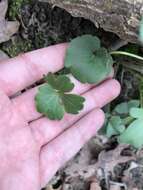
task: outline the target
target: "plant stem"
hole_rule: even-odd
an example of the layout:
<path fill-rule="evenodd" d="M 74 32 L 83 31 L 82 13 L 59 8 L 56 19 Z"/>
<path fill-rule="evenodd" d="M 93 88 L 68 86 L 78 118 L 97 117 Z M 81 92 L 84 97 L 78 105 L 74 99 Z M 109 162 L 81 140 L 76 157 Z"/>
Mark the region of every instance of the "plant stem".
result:
<path fill-rule="evenodd" d="M 143 57 L 142 57 L 138 55 L 127 52 L 121 51 L 113 51 L 109 53 L 112 55 L 122 55 L 130 57 L 135 58 L 139 60 L 142 60 L 143 62 Z"/>

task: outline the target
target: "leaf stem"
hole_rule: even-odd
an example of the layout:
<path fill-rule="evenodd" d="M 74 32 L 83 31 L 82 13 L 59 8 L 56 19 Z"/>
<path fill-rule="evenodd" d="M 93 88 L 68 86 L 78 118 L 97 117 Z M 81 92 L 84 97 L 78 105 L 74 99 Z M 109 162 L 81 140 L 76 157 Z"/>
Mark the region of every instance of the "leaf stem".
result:
<path fill-rule="evenodd" d="M 139 60 L 142 60 L 143 62 L 143 57 L 140 56 L 132 53 L 121 51 L 113 51 L 109 53 L 112 55 L 122 55 L 130 57 L 135 58 Z"/>

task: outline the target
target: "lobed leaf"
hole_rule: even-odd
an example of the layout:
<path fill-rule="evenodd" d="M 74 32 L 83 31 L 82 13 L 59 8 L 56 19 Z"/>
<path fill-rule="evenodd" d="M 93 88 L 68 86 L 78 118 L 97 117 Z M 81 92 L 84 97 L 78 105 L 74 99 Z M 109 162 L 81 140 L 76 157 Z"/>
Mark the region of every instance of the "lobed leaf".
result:
<path fill-rule="evenodd" d="M 46 84 L 45 84 L 40 87 L 39 86 L 39 90 L 35 98 L 36 102 L 37 111 L 41 113 L 47 117 L 52 120 L 56 120 L 55 119 L 59 120 L 63 118 L 64 114 L 65 111 L 63 106 L 59 95 L 56 90 L 51 87 L 50 85 Z"/>
<path fill-rule="evenodd" d="M 74 85 L 66 75 L 55 75 L 51 73 L 50 73 L 46 76 L 44 77 L 46 78 L 44 78 L 46 82 L 50 85 L 55 89 L 63 92 L 70 92 L 74 87 Z"/>
<path fill-rule="evenodd" d="M 65 113 L 65 112 L 73 114 L 77 114 L 83 108 L 83 104 L 85 100 L 83 97 L 73 94 L 69 94 L 65 93 L 68 92 L 72 90 L 74 86 L 74 85 L 67 76 L 63 75 L 57 76 L 53 74 L 50 73 L 49 75 L 45 77 L 45 81 L 48 82 L 40 87 L 39 88 L 38 92 L 35 98 L 36 103 L 37 111 L 41 113 L 47 117 L 52 120 L 58 120 L 62 119 Z"/>

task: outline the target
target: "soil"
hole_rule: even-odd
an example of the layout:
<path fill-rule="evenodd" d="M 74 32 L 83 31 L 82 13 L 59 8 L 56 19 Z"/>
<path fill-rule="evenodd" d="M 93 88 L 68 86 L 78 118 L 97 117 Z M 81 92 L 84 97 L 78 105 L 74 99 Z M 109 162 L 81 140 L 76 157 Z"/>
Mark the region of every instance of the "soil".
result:
<path fill-rule="evenodd" d="M 118 190 L 122 189 L 139 190 L 143 190 L 143 171 L 142 167 L 143 161 L 142 159 L 143 155 L 143 151 L 137 151 L 129 147 L 118 146 L 116 141 L 114 138 L 108 139 L 102 136 L 96 136 L 80 151 L 76 157 L 69 162 L 60 170 L 57 173 L 49 184 L 46 189 L 80 190 Z M 103 45 L 108 48 L 115 47 L 116 43 L 118 46 L 119 39 L 115 34 L 107 32 L 95 27 L 93 23 L 83 18 L 75 18 L 65 11 L 57 7 L 53 7 L 47 3 L 43 3 L 32 0 L 22 3 L 20 10 L 15 16 L 15 18 L 11 18 L 10 11 L 11 13 L 10 7 L 7 15 L 9 19 L 15 19 L 19 21 L 21 25 L 18 34 L 14 36 L 11 40 L 2 44 L 1 47 L 10 57 L 14 57 L 20 53 L 29 51 L 49 46 L 50 45 L 64 42 L 68 42 L 75 37 L 84 34 L 88 34 L 97 35 L 101 40 Z M 130 63 L 133 60 L 121 58 L 116 60 L 117 62 L 115 69 L 115 75 L 122 85 L 122 92 L 119 98 L 111 104 L 111 108 L 119 102 L 132 99 L 139 98 L 138 79 L 136 76 L 136 71 L 134 71 L 128 66 L 126 66 L 126 62 Z M 138 71 L 143 72 L 143 68 L 140 67 L 141 64 L 134 61 L 132 65 L 137 64 Z M 128 45 L 127 48 L 130 49 L 133 45 Z M 137 47 L 137 51 L 141 51 L 141 48 Z M 11 4 L 13 0 L 9 0 L 9 4 Z"/>

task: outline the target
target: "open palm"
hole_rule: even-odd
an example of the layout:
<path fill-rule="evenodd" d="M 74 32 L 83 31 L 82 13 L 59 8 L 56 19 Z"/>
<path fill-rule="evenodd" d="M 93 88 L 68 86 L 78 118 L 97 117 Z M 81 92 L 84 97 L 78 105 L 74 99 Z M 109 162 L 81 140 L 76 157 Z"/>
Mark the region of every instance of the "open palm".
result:
<path fill-rule="evenodd" d="M 0 63 L 0 190 L 39 190 L 46 185 L 46 184 L 60 167 L 80 150 L 80 149 L 91 137 L 95 135 L 97 131 L 102 125 L 104 121 L 104 113 L 99 109 L 102 107 L 113 99 L 119 94 L 120 86 L 118 82 L 113 79 L 109 79 L 100 85 L 96 87 L 89 85 L 83 85 L 73 78 L 70 79 L 75 83 L 74 93 L 82 94 L 86 99 L 84 108 L 79 115 L 74 115 L 66 114 L 64 118 L 60 121 L 52 121 L 42 116 L 35 110 L 34 97 L 37 91 L 37 87 L 28 89 L 24 92 L 19 94 L 19 96 L 12 96 L 17 92 L 22 90 L 29 86 L 38 80 L 42 78 L 43 74 L 47 74 L 49 72 L 55 72 L 61 69 L 64 63 L 64 57 L 67 46 L 66 44 L 61 44 L 59 45 L 53 46 L 25 54 L 20 55 L 17 57 Z"/>

